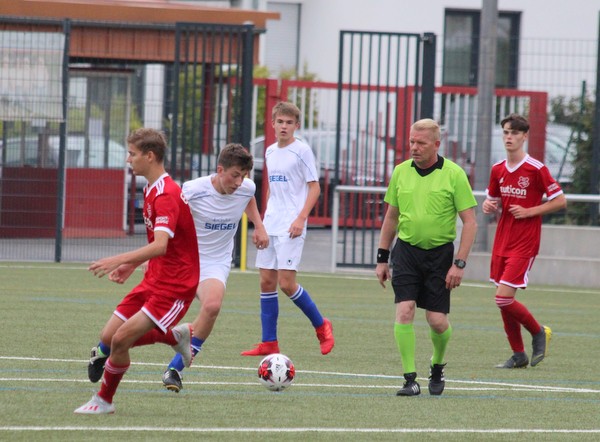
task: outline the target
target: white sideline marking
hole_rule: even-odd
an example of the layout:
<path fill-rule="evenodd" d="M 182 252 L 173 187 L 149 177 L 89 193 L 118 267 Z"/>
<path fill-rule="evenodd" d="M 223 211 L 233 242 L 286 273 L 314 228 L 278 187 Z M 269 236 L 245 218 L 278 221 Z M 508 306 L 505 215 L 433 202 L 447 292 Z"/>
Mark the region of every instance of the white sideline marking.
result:
<path fill-rule="evenodd" d="M 241 428 L 231 427 L 185 428 L 177 427 L 173 428 L 157 427 L 96 427 L 88 426 L 84 427 L 66 426 L 59 427 L 41 426 L 0 426 L 0 431 L 86 431 L 139 432 L 200 433 L 300 433 L 384 433 L 401 433 L 405 434 L 416 433 L 450 433 L 459 434 L 463 433 L 474 434 L 507 434 L 530 433 L 555 434 L 595 434 L 600 433 L 600 429 L 472 429 L 406 428 L 328 428 L 318 427 L 276 428 Z"/>
<path fill-rule="evenodd" d="M 466 391 L 531 391 L 554 392 L 585 393 L 600 393 L 600 390 L 535 386 L 516 386 L 509 384 L 498 384 L 498 387 L 452 387 L 446 386 L 445 390 Z M 294 387 L 306 387 L 364 389 L 384 389 L 397 388 L 399 385 L 380 385 L 333 384 L 315 383 L 293 383 Z M 91 382 L 87 379 L 59 378 L 42 378 L 0 377 L 0 382 L 52 382 L 83 383 L 88 384 Z M 256 386 L 260 385 L 255 382 L 235 382 L 229 381 L 225 382 L 213 381 L 186 381 L 185 384 L 190 385 Z M 147 384 L 154 385 L 161 382 L 154 380 L 146 380 L 124 379 L 120 383 L 137 384 Z M 455 381 L 459 383 L 463 381 Z"/>
<path fill-rule="evenodd" d="M 600 394 L 600 389 L 561 387 L 542 385 L 533 385 L 503 382 L 463 380 L 454 380 L 446 378 L 446 389 L 450 390 L 475 391 L 533 391 Z M 318 371 L 302 370 L 297 370 L 297 373 L 306 373 L 332 376 L 357 377 L 397 380 L 401 383 L 405 379 L 401 376 Z M 31 361 L 70 363 L 85 364 L 88 360 L 29 357 L 0 356 L 0 360 Z M 342 388 L 393 388 L 398 386 L 393 384 L 383 385 L 322 384 L 296 383 L 295 386 Z M 32 378 L 0 378 L 0 381 L 59 382 L 90 382 L 86 379 L 72 379 Z M 243 371 L 256 371 L 255 367 L 244 367 L 197 365 L 188 369 L 228 370 Z M 190 385 L 255 385 L 255 383 L 236 382 L 213 382 L 185 381 Z M 133 362 L 132 365 L 165 367 L 165 363 Z M 124 383 L 147 383 L 154 384 L 154 381 L 123 379 Z M 461 385 L 472 385 L 469 387 L 451 386 L 448 384 Z M 427 378 L 419 378 L 419 380 L 427 381 Z"/>

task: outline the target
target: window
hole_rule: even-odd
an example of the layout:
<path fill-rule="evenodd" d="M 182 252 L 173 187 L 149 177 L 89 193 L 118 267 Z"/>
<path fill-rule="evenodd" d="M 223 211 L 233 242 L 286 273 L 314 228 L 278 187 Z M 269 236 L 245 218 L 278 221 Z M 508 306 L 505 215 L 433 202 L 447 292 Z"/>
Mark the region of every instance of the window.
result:
<path fill-rule="evenodd" d="M 481 12 L 477 10 L 446 9 L 445 14 L 444 49 L 443 76 L 442 82 L 446 85 L 477 86 L 479 51 L 480 21 Z M 518 47 L 520 31 L 520 12 L 499 12 L 497 32 L 496 75 L 496 87 L 511 88 L 517 88 L 518 78 Z"/>
<path fill-rule="evenodd" d="M 270 73 L 277 76 L 283 71 L 293 71 L 297 76 L 299 71 L 299 40 L 301 7 L 299 3 L 267 2 L 267 10 L 281 13 L 281 20 L 271 20 L 267 21 L 265 64 L 269 69 Z"/>

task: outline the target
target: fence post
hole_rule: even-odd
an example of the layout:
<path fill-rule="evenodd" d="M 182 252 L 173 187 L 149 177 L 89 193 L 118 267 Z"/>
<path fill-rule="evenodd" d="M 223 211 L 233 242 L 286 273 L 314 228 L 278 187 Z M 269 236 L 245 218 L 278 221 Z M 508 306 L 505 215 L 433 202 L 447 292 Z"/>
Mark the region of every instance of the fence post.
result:
<path fill-rule="evenodd" d="M 424 34 L 422 38 L 423 46 L 423 69 L 422 74 L 421 97 L 420 118 L 433 118 L 434 110 L 435 71 L 436 43 L 436 34 L 429 32 Z"/>
<path fill-rule="evenodd" d="M 62 235 L 64 214 L 65 186 L 65 176 L 66 140 L 67 132 L 66 128 L 68 112 L 69 65 L 70 36 L 71 28 L 71 20 L 66 18 L 63 22 L 64 46 L 63 52 L 62 71 L 62 120 L 59 125 L 59 147 L 58 170 L 57 178 L 58 182 L 57 191 L 58 189 L 57 199 L 56 222 L 55 245 L 55 262 L 61 262 L 62 258 L 62 243 L 63 239 Z"/>
<path fill-rule="evenodd" d="M 336 186 L 333 193 L 332 220 L 332 230 L 331 228 L 332 236 L 331 265 L 331 273 L 335 273 L 336 268 L 337 264 L 337 244 L 338 240 L 339 220 L 340 194 L 340 192 Z"/>
<path fill-rule="evenodd" d="M 274 79 L 267 79 L 265 89 L 265 114 L 264 119 L 265 123 L 264 150 L 269 146 L 275 142 L 275 133 L 271 123 L 272 119 L 271 115 L 273 107 L 281 100 L 278 93 L 278 80 Z M 260 209 L 262 215 L 264 215 L 266 205 L 268 189 L 268 173 L 266 161 L 263 161 L 262 181 L 261 190 L 261 199 L 262 203 Z"/>
<path fill-rule="evenodd" d="M 240 114 L 241 120 L 240 141 L 243 146 L 250 146 L 251 132 L 252 98 L 253 86 L 253 72 L 254 46 L 253 41 L 254 37 L 253 32 L 254 26 L 250 24 L 244 26 L 242 60 L 242 94 Z"/>
<path fill-rule="evenodd" d="M 592 133 L 592 152 L 590 176 L 590 184 L 589 193 L 597 194 L 599 189 L 598 187 L 600 174 L 599 171 L 598 161 L 600 161 L 600 131 L 599 127 L 600 123 L 600 88 L 598 87 L 600 80 L 600 47 L 598 47 L 597 51 L 596 82 L 596 86 L 594 110 L 594 121 Z M 597 204 L 592 204 L 591 209 L 590 218 L 594 226 L 598 223 L 599 209 Z M 598 42 L 600 42 L 600 12 L 599 15 L 599 19 Z"/>

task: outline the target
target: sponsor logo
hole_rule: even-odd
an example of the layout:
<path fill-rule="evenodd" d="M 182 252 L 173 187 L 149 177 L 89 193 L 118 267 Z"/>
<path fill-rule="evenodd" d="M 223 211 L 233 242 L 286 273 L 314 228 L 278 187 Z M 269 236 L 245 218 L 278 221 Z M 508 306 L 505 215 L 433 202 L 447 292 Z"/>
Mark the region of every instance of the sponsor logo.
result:
<path fill-rule="evenodd" d="M 155 221 L 155 224 L 169 224 L 169 217 L 167 216 L 160 216 L 162 217 L 157 217 Z"/>
<path fill-rule="evenodd" d="M 206 230 L 214 230 L 212 231 L 221 230 L 219 231 L 228 230 L 232 230 L 236 229 L 237 225 L 237 223 L 212 223 L 206 222 L 204 226 Z"/>
<path fill-rule="evenodd" d="M 500 186 L 500 190 L 501 194 L 506 195 L 522 197 L 525 197 L 527 194 L 527 190 L 523 188 L 514 187 L 510 185 L 506 185 L 508 186 Z"/>
<path fill-rule="evenodd" d="M 269 175 L 269 182 L 287 182 L 288 180 L 286 176 L 284 175 Z"/>

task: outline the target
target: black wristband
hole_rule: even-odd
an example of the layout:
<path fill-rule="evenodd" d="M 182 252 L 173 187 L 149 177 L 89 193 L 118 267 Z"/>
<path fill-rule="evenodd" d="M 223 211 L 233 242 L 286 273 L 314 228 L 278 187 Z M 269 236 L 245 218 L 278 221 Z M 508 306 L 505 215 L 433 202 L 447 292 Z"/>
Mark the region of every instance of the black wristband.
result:
<path fill-rule="evenodd" d="M 388 263 L 390 254 L 390 251 L 385 249 L 379 248 L 378 247 L 377 256 L 377 263 Z"/>

